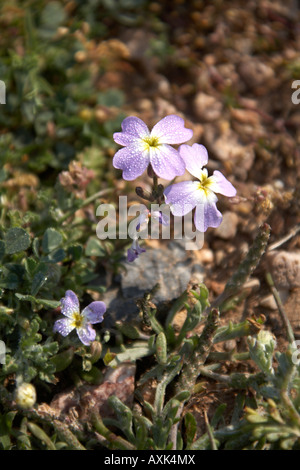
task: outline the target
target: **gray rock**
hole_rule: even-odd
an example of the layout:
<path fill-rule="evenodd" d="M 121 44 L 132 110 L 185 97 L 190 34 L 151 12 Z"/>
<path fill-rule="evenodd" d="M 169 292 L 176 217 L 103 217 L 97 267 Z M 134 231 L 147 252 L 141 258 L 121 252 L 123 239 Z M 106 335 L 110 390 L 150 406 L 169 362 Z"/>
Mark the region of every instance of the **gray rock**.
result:
<path fill-rule="evenodd" d="M 204 270 L 192 253 L 185 250 L 184 242 L 181 240 L 175 240 L 170 242 L 161 248 L 147 248 L 146 252 L 141 254 L 133 263 L 126 263 L 126 271 L 121 274 L 119 279 L 120 287 L 108 290 L 104 295 L 102 300 L 107 304 L 107 313 L 105 317 L 104 326 L 111 326 L 117 321 L 128 321 L 137 318 L 139 310 L 136 304 L 137 300 L 143 297 L 144 293 L 150 290 L 158 283 L 159 287 L 151 300 L 160 308 L 179 297 L 187 287 L 190 281 L 203 282 L 204 274 Z"/>

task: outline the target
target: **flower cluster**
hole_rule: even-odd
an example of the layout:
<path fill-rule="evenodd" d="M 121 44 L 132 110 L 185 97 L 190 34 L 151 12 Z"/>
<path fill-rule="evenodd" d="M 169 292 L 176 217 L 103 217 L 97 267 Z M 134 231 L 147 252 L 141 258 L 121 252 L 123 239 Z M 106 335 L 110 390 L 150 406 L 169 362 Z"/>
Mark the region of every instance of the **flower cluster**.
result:
<path fill-rule="evenodd" d="M 195 143 L 191 146 L 184 143 L 192 137 L 193 131 L 184 127 L 183 119 L 175 115 L 169 115 L 158 122 L 153 128 L 151 132 L 143 121 L 135 116 L 127 117 L 122 123 L 122 131 L 113 135 L 115 142 L 125 147 L 117 151 L 113 159 L 114 167 L 123 171 L 123 179 L 128 180 L 133 180 L 140 176 L 147 168 L 152 170 L 154 175 L 170 181 L 177 176 L 183 175 L 186 169 L 197 181 L 188 181 L 172 184 L 164 190 L 163 195 L 173 215 L 182 216 L 195 209 L 194 224 L 198 231 L 204 232 L 210 227 L 218 227 L 222 220 L 222 215 L 217 208 L 216 204 L 218 200 L 216 193 L 231 197 L 235 196 L 236 190 L 220 171 L 214 171 L 213 176 L 208 176 L 208 171 L 204 167 L 208 161 L 208 153 L 205 146 Z M 133 261 L 145 250 L 139 247 L 136 235 L 128 252 L 128 261 Z M 172 148 L 171 144 L 183 144 L 177 149 Z M 149 215 L 144 215 L 143 224 Z"/>

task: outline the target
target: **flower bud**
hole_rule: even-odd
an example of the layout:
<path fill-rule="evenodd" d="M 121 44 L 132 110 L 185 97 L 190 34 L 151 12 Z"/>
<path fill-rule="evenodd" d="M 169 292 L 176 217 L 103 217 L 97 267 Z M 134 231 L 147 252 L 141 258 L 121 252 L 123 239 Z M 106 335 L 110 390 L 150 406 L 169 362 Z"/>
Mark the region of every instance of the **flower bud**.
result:
<path fill-rule="evenodd" d="M 139 186 L 135 188 L 136 194 L 140 197 L 148 201 L 153 201 L 154 199 L 152 194 L 148 191 Z"/>
<path fill-rule="evenodd" d="M 102 349 L 102 345 L 101 343 L 97 341 L 93 341 L 91 344 L 90 349 L 90 360 L 92 364 L 96 363 L 100 358 L 101 357 Z"/>
<path fill-rule="evenodd" d="M 23 382 L 20 386 L 17 387 L 16 394 L 16 402 L 19 407 L 23 409 L 28 409 L 32 408 L 36 401 L 36 392 L 35 388 L 32 384 Z"/>
<path fill-rule="evenodd" d="M 151 164 L 149 164 L 147 168 L 147 173 L 150 178 L 153 178 L 157 176 L 155 173 Z"/>

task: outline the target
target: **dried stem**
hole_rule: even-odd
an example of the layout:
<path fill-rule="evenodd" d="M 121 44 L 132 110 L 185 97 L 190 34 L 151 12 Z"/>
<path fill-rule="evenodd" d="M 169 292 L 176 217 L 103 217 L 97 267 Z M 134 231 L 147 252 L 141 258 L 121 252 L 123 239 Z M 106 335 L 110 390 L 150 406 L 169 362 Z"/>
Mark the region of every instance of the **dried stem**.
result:
<path fill-rule="evenodd" d="M 223 292 L 213 303 L 212 301 L 212 307 L 219 307 L 222 311 L 222 305 L 228 298 L 233 296 L 237 294 L 245 283 L 249 277 L 256 268 L 260 261 L 266 249 L 270 234 L 270 226 L 265 223 L 260 228 L 259 232 L 254 241 L 252 246 L 251 246 L 247 255 L 241 263 L 238 268 L 232 276 L 227 283 Z"/>
<path fill-rule="evenodd" d="M 279 294 L 274 284 L 271 274 L 269 272 L 267 273 L 266 274 L 266 280 L 269 286 L 274 298 L 276 303 L 282 320 L 284 324 L 286 330 L 289 343 L 293 343 L 295 340 L 294 333 L 286 313 Z"/>

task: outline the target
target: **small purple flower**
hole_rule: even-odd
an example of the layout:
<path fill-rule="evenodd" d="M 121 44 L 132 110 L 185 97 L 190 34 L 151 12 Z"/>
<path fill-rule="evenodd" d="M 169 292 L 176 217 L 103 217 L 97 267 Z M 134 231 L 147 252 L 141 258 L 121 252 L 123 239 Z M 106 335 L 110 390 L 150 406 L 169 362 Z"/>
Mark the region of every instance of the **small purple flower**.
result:
<path fill-rule="evenodd" d="M 91 342 L 95 340 L 96 332 L 91 326 L 91 324 L 99 323 L 103 321 L 103 315 L 107 309 L 103 301 L 95 301 L 91 303 L 80 312 L 79 300 L 74 292 L 70 290 L 67 290 L 64 298 L 61 299 L 61 312 L 66 318 L 59 319 L 55 322 L 53 330 L 54 332 L 58 332 L 65 337 L 74 329 L 76 329 L 79 339 L 83 344 L 88 346 Z"/>
<path fill-rule="evenodd" d="M 127 254 L 127 261 L 129 262 L 133 262 L 141 253 L 146 252 L 146 250 L 140 247 L 137 239 L 134 239 L 132 243 L 132 246 L 128 249 Z"/>
<path fill-rule="evenodd" d="M 123 170 L 123 178 L 126 180 L 133 180 L 140 176 L 146 169 L 150 163 L 156 175 L 167 180 L 171 180 L 176 176 L 184 174 L 185 169 L 185 165 L 183 160 L 177 151 L 170 145 L 175 144 L 180 144 L 189 140 L 193 134 L 193 130 L 184 128 L 184 120 L 176 115 L 169 115 L 159 121 L 153 128 L 151 132 L 143 121 L 136 117 L 131 116 L 124 119 L 121 126 L 123 131 L 114 133 L 113 137 L 115 142 L 125 147 L 117 151 L 113 159 L 113 167 Z"/>
<path fill-rule="evenodd" d="M 166 188 L 164 192 L 166 203 L 170 205 L 171 212 L 176 216 L 183 216 L 196 207 L 194 218 L 194 222 L 197 229 L 201 232 L 205 232 L 208 227 L 218 227 L 222 220 L 222 214 L 217 210 L 216 203 L 218 199 L 215 193 L 219 193 L 228 197 L 232 197 L 236 195 L 236 190 L 230 182 L 224 177 L 222 173 L 216 170 L 212 176 L 208 177 L 208 171 L 202 167 L 207 164 L 208 158 L 208 154 L 206 148 L 202 145 L 196 143 L 191 146 L 187 145 L 180 145 L 179 152 L 185 163 L 189 173 L 198 178 L 198 181 L 186 181 L 174 184 Z"/>

